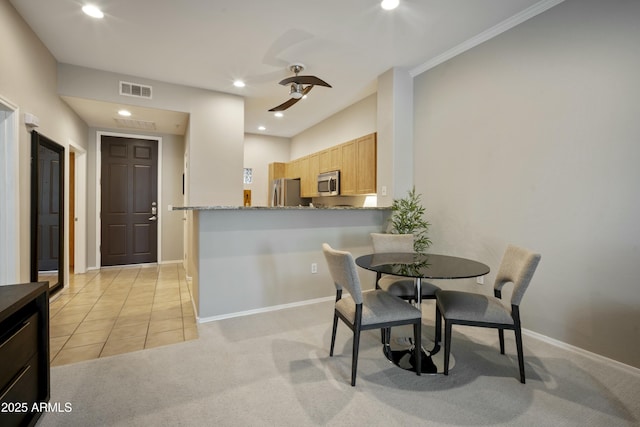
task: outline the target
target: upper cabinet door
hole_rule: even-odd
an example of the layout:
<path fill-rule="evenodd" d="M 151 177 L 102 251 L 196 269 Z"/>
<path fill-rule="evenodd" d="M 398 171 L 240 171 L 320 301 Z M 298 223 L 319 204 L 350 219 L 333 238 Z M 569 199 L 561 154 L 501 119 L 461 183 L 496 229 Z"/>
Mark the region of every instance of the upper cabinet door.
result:
<path fill-rule="evenodd" d="M 285 168 L 285 177 L 290 178 L 301 178 L 301 197 L 317 197 L 317 177 L 319 173 L 340 170 L 340 195 L 363 195 L 376 193 L 377 159 L 377 141 L 376 132 L 342 144 L 332 147 L 286 163 Z"/>
<path fill-rule="evenodd" d="M 357 150 L 356 171 L 357 169 L 356 182 L 356 190 L 357 194 L 371 194 L 376 193 L 376 177 L 377 173 L 376 150 L 376 135 L 375 133 L 356 139 Z"/>
<path fill-rule="evenodd" d="M 356 186 L 357 184 L 357 160 L 356 162 L 357 152 L 356 140 L 351 141 L 341 145 L 342 164 L 340 170 L 340 195 L 351 195 L 356 194 L 357 190 Z"/>

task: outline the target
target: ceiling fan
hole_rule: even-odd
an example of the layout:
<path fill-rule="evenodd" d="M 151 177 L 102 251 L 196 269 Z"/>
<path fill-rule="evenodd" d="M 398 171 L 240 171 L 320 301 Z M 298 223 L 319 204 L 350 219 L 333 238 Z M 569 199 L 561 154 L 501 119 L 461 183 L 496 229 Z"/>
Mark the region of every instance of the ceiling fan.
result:
<path fill-rule="evenodd" d="M 304 70 L 304 65 L 299 63 L 288 66 L 290 70 L 295 73 L 295 76 L 284 79 L 278 84 L 285 86 L 290 84 L 290 93 L 291 99 L 269 110 L 270 112 L 284 111 L 293 105 L 305 96 L 315 85 L 328 87 L 331 88 L 332 86 L 316 76 L 306 75 L 300 76 L 299 73 Z"/>

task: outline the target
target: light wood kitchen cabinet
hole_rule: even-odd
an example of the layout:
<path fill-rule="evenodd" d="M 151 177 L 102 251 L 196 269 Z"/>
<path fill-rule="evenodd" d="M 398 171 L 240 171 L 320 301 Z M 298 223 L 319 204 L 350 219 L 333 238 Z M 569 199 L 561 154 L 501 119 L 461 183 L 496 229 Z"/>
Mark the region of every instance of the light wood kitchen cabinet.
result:
<path fill-rule="evenodd" d="M 287 164 L 280 162 L 269 163 L 269 183 L 273 180 L 275 179 L 282 178 L 286 177 L 285 173 L 285 169 L 286 165 Z"/>
<path fill-rule="evenodd" d="M 300 178 L 301 178 L 301 169 L 300 160 L 302 159 L 296 159 L 296 160 L 289 162 L 285 164 L 285 178 L 293 179 Z"/>
<path fill-rule="evenodd" d="M 301 197 L 307 197 L 306 194 L 308 194 L 308 176 L 309 160 L 309 156 L 305 156 L 297 160 L 298 165 L 298 169 L 299 175 L 295 178 L 300 178 L 300 192 Z"/>
<path fill-rule="evenodd" d="M 317 197 L 317 176 L 321 173 L 336 170 L 340 170 L 340 195 L 359 195 L 376 193 L 376 176 L 377 172 L 376 159 L 376 132 L 357 139 L 341 144 L 332 147 L 289 162 L 284 165 L 284 178 L 301 179 L 301 197 Z"/>
<path fill-rule="evenodd" d="M 376 193 L 376 174 L 377 170 L 376 161 L 376 134 L 373 133 L 341 145 L 342 160 L 340 182 L 342 195 L 369 194 Z"/>
<path fill-rule="evenodd" d="M 354 140 L 340 145 L 342 158 L 340 170 L 340 195 L 351 195 L 356 194 L 357 172 L 356 167 L 357 163 L 356 161 L 357 153 L 356 140 Z"/>
<path fill-rule="evenodd" d="M 326 149 L 320 152 L 320 165 L 319 171 L 320 173 L 338 170 L 340 170 L 341 166 L 341 147 L 342 146 L 339 145 Z"/>
<path fill-rule="evenodd" d="M 317 177 L 319 173 L 319 164 L 320 158 L 319 153 L 315 153 L 303 158 L 302 168 L 301 189 L 301 197 L 317 197 Z"/>
<path fill-rule="evenodd" d="M 377 155 L 376 144 L 376 133 L 367 135 L 356 140 L 357 151 L 356 170 L 356 190 L 357 194 L 372 194 L 377 192 L 376 183 L 377 168 L 376 159 Z"/>

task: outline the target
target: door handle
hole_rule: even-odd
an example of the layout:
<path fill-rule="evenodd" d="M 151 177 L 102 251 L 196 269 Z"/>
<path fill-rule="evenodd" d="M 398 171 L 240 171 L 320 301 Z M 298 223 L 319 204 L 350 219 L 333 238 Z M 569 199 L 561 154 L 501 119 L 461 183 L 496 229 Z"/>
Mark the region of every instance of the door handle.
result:
<path fill-rule="evenodd" d="M 158 218 L 154 215 L 155 216 L 150 217 L 149 220 L 152 221 L 156 221 L 157 219 Z"/>

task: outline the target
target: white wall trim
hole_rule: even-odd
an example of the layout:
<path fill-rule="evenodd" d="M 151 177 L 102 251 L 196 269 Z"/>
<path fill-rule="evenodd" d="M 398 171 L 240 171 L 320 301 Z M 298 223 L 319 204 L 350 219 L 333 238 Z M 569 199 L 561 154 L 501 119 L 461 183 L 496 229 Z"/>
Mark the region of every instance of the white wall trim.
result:
<path fill-rule="evenodd" d="M 435 57 L 423 64 L 409 70 L 409 74 L 414 77 L 444 62 L 490 39 L 495 37 L 553 7 L 563 2 L 565 0 L 542 0 L 517 14 L 484 31 L 477 35 Z"/>
<path fill-rule="evenodd" d="M 87 151 L 79 145 L 73 141 L 69 140 L 69 157 L 71 152 L 75 152 L 75 184 L 74 195 L 75 205 L 74 209 L 76 218 L 74 228 L 75 232 L 74 245 L 74 274 L 84 274 L 87 270 L 87 192 Z M 69 208 L 66 213 L 70 212 Z"/>
<path fill-rule="evenodd" d="M 597 362 L 605 364 L 609 366 L 618 368 L 630 374 L 640 378 L 640 369 L 606 357 L 569 344 L 549 337 L 533 331 L 522 328 L 523 334 L 551 345 L 580 355 Z"/>
<path fill-rule="evenodd" d="M 101 256 L 100 252 L 101 238 L 101 220 L 100 216 L 101 210 L 101 140 L 102 136 L 111 136 L 140 139 L 154 140 L 158 142 L 158 158 L 157 181 L 157 243 L 157 263 L 162 262 L 162 217 L 161 213 L 162 199 L 162 137 L 138 134 L 130 134 L 107 131 L 96 131 L 96 187 L 95 191 L 96 197 L 96 216 L 95 220 L 96 228 L 96 244 L 95 248 L 96 258 L 96 268 L 101 269 Z"/>
<path fill-rule="evenodd" d="M 278 305 L 252 310 L 245 311 L 226 314 L 224 315 L 214 316 L 203 318 L 197 317 L 197 323 L 205 323 L 232 318 L 281 310 L 284 309 L 304 306 L 329 301 L 335 301 L 335 296 L 328 296 L 330 297 L 325 297 L 308 300 L 285 304 Z"/>
<path fill-rule="evenodd" d="M 640 369 L 623 363 L 563 342 L 526 329 L 522 329 L 523 334 L 551 345 L 555 347 L 575 353 L 599 363 L 620 369 L 630 374 L 640 378 Z M 324 302 L 335 301 L 335 296 L 325 297 L 285 304 L 273 306 L 257 309 L 204 318 L 196 317 L 197 323 L 206 323 L 233 318 L 275 311 Z"/>
<path fill-rule="evenodd" d="M 174 264 L 181 264 L 182 266 L 183 260 L 164 260 L 158 262 L 159 265 Z"/>
<path fill-rule="evenodd" d="M 0 225 L 2 238 L 0 242 L 0 284 L 20 283 L 20 238 L 19 233 L 20 227 L 19 196 L 19 117 L 20 111 L 17 105 L 0 96 L 0 103 L 8 112 L 2 114 L 2 123 L 0 127 L 2 134 L 1 140 L 5 142 L 0 147 L 0 192 L 2 196 L 0 202 L 2 213 L 0 217 Z"/>

